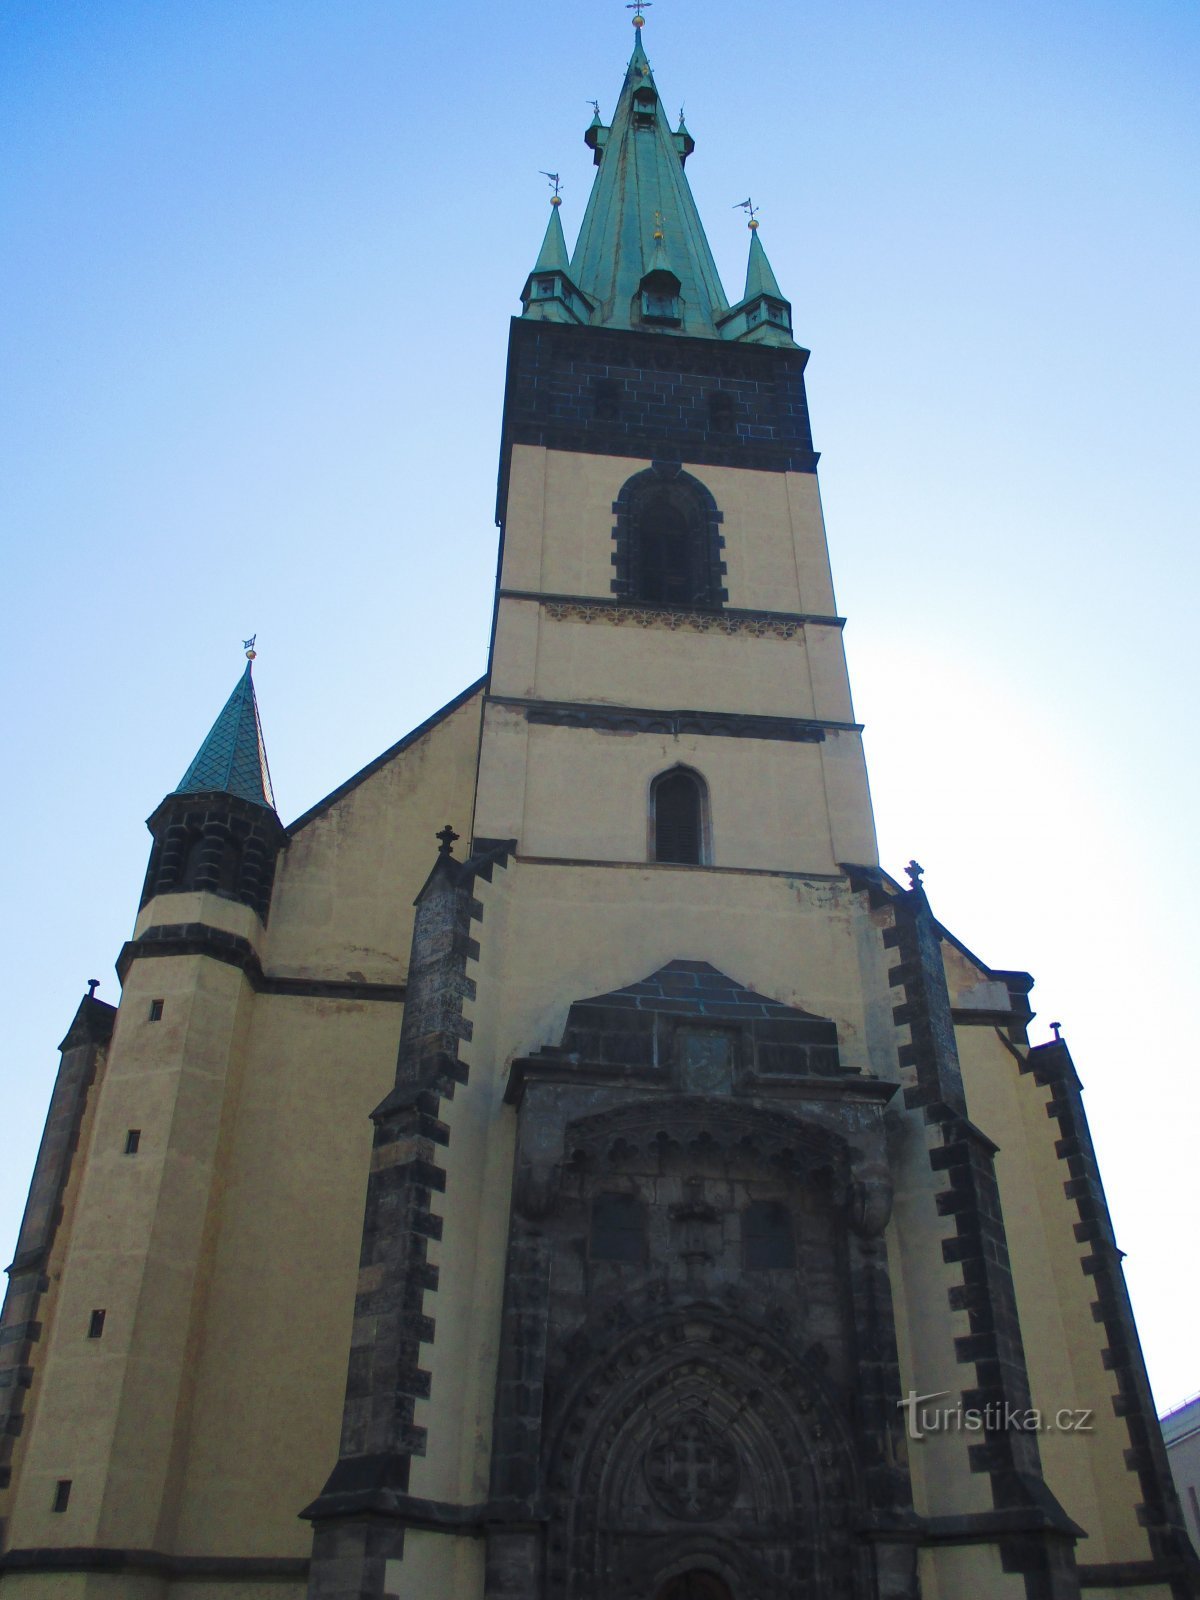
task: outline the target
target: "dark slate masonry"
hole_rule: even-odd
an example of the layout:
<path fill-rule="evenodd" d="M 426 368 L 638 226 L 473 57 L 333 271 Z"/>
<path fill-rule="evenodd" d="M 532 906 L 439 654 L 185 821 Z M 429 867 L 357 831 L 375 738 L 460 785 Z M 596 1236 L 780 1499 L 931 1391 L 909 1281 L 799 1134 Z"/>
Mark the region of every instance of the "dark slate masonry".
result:
<path fill-rule="evenodd" d="M 651 1067 L 670 1058 L 675 1028 L 690 1022 L 727 1023 L 741 1035 L 742 1071 L 768 1076 L 838 1073 L 841 1069 L 835 1023 L 775 1001 L 736 982 L 704 961 L 676 960 L 644 980 L 621 990 L 572 1004 L 561 1046 L 542 1053 L 576 1055 L 589 1062 Z"/>
<path fill-rule="evenodd" d="M 803 375 L 809 352 L 804 350 L 742 345 L 616 329 L 574 327 L 516 318 L 511 325 L 500 469 L 499 519 L 503 519 L 511 446 L 521 444 L 593 453 L 775 471 L 814 472 L 816 465 Z"/>

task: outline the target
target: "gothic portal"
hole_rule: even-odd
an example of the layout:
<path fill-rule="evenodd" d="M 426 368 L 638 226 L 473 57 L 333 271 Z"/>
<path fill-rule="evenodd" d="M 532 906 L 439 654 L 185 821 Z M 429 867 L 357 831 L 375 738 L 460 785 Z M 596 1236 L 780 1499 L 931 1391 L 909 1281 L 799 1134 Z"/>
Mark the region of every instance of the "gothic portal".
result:
<path fill-rule="evenodd" d="M 745 293 L 728 302 L 685 175 L 694 137 L 666 117 L 635 15 L 635 45 L 612 117 L 585 130 L 596 178 L 572 253 L 557 202 L 511 329 L 496 511 L 502 544 L 487 675 L 287 827 L 275 809 L 250 665 L 180 783 L 149 817 L 154 845 L 114 1009 L 88 994 L 69 1029 L 0 1327 L 0 1600 L 994 1600 L 1197 1594 L 1071 1057 L 1062 1039 L 1030 1043 L 1029 974 L 987 965 L 935 917 L 915 862 L 902 883 L 880 868 L 820 509 L 802 347 L 752 216 Z"/>

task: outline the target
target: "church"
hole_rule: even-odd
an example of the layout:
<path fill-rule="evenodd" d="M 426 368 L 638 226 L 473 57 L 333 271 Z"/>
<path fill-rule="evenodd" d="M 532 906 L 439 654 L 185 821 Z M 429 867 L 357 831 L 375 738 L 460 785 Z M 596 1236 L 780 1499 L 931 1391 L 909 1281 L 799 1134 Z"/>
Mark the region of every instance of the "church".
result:
<path fill-rule="evenodd" d="M 1163 1448 L 1073 1061 L 1062 1038 L 1031 1043 L 1030 974 L 991 967 L 937 919 L 914 861 L 901 882 L 880 868 L 820 505 L 801 344 L 751 210 L 745 292 L 729 303 L 687 181 L 693 134 L 666 116 L 635 12 L 633 52 L 611 117 L 585 129 L 595 179 L 573 252 L 557 199 L 511 326 L 499 461 L 497 582 L 487 674 L 302 816 L 284 824 L 271 785 L 250 660 L 185 775 L 150 815 L 151 852 L 115 1009 L 88 993 L 68 1028 L 0 1323 L 0 1600 L 963 1600 L 1182 1600 L 1200 1588 Z"/>

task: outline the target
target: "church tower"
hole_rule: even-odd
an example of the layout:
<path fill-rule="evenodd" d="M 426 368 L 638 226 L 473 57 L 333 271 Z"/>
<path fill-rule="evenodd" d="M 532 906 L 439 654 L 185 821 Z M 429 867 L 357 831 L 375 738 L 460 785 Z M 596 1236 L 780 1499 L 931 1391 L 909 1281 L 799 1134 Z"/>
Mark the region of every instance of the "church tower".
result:
<path fill-rule="evenodd" d="M 880 868 L 826 545 L 804 381 L 806 358 L 751 210 L 744 294 L 727 300 L 685 175 L 694 137 L 666 118 L 635 14 L 635 44 L 611 121 L 585 130 L 597 172 L 572 253 L 557 199 L 511 328 L 499 471 L 500 562 L 487 676 L 285 830 L 275 812 L 249 667 L 185 778 L 149 820 L 154 844 L 116 1021 L 86 1001 L 71 1031 L 3 1326 L 19 1406 L 0 1568 L 0 1600 L 46 1596 L 354 1600 L 1072 1600 L 1086 1591 L 1175 1598 L 1200 1593 L 1165 1460 L 1073 1063 L 1062 1039 L 1030 1045 L 1029 974 L 988 967 L 934 918 L 916 862 L 903 886 Z"/>

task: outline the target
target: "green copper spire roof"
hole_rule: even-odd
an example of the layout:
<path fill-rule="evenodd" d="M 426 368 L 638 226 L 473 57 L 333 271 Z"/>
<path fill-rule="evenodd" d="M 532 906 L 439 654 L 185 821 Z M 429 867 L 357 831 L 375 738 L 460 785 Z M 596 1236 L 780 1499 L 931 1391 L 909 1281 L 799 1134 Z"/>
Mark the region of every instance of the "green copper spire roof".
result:
<path fill-rule="evenodd" d="M 561 222 L 561 206 L 556 197 L 551 209 L 551 214 L 539 255 L 533 269 L 535 273 L 543 271 L 554 271 L 569 272 L 569 258 Z"/>
<path fill-rule="evenodd" d="M 275 804 L 252 677 L 252 665 L 249 659 L 243 674 L 187 771 L 174 792 L 180 794 L 215 792 L 230 794 L 274 810 Z"/>
<path fill-rule="evenodd" d="M 751 228 L 751 239 L 747 269 L 746 285 L 743 299 L 748 300 L 760 295 L 768 295 L 780 300 L 784 299 L 762 244 L 757 226 Z"/>
<path fill-rule="evenodd" d="M 626 328 L 639 327 L 643 323 L 695 336 L 719 337 L 716 322 L 729 306 L 682 166 L 694 145 L 685 127 L 673 134 L 642 45 L 640 27 L 610 128 L 595 119 L 585 136 L 599 166 L 571 262 L 571 278 L 595 305 L 590 324 Z M 679 288 L 670 306 L 661 291 L 654 295 L 655 309 L 644 314 L 643 279 L 660 265 L 665 256 Z"/>

